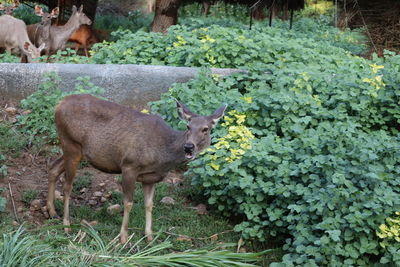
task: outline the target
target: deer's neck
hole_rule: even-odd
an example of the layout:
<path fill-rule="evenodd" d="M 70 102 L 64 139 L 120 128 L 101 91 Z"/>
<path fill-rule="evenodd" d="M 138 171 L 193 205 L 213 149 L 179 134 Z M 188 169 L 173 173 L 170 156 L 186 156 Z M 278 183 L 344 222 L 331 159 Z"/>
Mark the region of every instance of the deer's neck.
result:
<path fill-rule="evenodd" d="M 65 25 L 59 26 L 57 26 L 59 37 L 61 42 L 66 42 L 73 33 L 79 28 L 80 24 L 78 20 L 74 18 L 76 17 L 75 16 L 71 16 Z"/>
<path fill-rule="evenodd" d="M 168 149 L 170 152 L 171 157 L 170 160 L 176 164 L 178 164 L 182 163 L 186 161 L 185 154 L 183 147 L 186 141 L 187 131 L 174 131 L 172 135 L 173 138 L 169 144 L 169 148 Z"/>

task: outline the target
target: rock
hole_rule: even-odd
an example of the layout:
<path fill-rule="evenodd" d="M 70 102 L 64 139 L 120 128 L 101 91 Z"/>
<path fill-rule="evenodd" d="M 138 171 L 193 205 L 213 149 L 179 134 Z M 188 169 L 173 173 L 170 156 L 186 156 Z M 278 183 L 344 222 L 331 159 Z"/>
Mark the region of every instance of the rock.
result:
<path fill-rule="evenodd" d="M 23 115 L 27 115 L 31 113 L 33 111 L 29 110 L 26 110 L 21 113 Z"/>
<path fill-rule="evenodd" d="M 93 193 L 93 196 L 96 197 L 102 197 L 103 195 L 103 193 L 99 191 L 97 191 Z"/>
<path fill-rule="evenodd" d="M 91 199 L 91 200 L 88 201 L 89 205 L 93 206 L 97 204 L 97 201 Z"/>
<path fill-rule="evenodd" d="M 105 185 L 105 183 L 100 183 L 99 185 L 100 187 L 104 187 Z"/>
<path fill-rule="evenodd" d="M 196 207 L 197 213 L 199 215 L 204 215 L 208 213 L 206 205 L 202 204 L 198 204 Z"/>
<path fill-rule="evenodd" d="M 97 225 L 98 223 L 98 222 L 94 220 L 94 221 L 89 222 L 84 219 L 82 219 L 80 223 L 83 225 L 89 226 L 93 226 L 92 227 Z"/>
<path fill-rule="evenodd" d="M 107 198 L 103 197 L 101 197 L 100 202 L 104 203 L 105 202 L 107 201 Z"/>
<path fill-rule="evenodd" d="M 13 226 L 18 226 L 20 224 L 18 222 L 14 220 L 12 223 Z"/>
<path fill-rule="evenodd" d="M 178 241 L 182 241 L 191 242 L 192 240 L 191 238 L 185 235 L 179 235 L 176 240 Z"/>
<path fill-rule="evenodd" d="M 112 193 L 110 192 L 108 192 L 103 195 L 105 198 L 110 198 Z"/>
<path fill-rule="evenodd" d="M 32 201 L 30 205 L 30 210 L 33 211 L 41 210 L 41 204 L 39 199 L 36 199 Z"/>
<path fill-rule="evenodd" d="M 17 111 L 16 108 L 12 107 L 7 107 L 5 110 L 7 114 L 8 120 L 9 122 L 14 123 L 17 121 L 16 116 Z"/>
<path fill-rule="evenodd" d="M 160 202 L 167 205 L 173 205 L 175 204 L 175 200 L 173 198 L 169 197 L 163 197 Z"/>
<path fill-rule="evenodd" d="M 112 215 L 120 212 L 121 210 L 121 206 L 118 204 L 114 204 L 116 205 L 112 205 L 107 208 L 107 212 Z"/>
<path fill-rule="evenodd" d="M 63 200 L 63 196 L 61 194 L 58 190 L 55 190 L 55 199 L 57 200 L 61 200 L 62 201 Z"/>
<path fill-rule="evenodd" d="M 86 192 L 87 190 L 87 188 L 83 188 L 80 190 L 80 194 L 81 192 L 82 194 Z"/>
<path fill-rule="evenodd" d="M 210 237 L 211 241 L 215 242 L 216 241 L 217 241 L 219 237 L 218 234 L 215 234 Z"/>
<path fill-rule="evenodd" d="M 19 213 L 23 212 L 24 208 L 21 206 L 17 208 L 17 212 L 21 212 Z"/>
<path fill-rule="evenodd" d="M 7 107 L 5 110 L 8 115 L 11 116 L 15 116 L 17 112 L 17 109 L 13 107 Z"/>

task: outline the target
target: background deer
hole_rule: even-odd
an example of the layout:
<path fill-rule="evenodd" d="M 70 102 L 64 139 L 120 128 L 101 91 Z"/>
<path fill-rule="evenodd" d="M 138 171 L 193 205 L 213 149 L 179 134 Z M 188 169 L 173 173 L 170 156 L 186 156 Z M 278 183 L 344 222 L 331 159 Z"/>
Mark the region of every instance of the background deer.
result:
<path fill-rule="evenodd" d="M 12 15 L 15 8 L 16 9 L 19 5 L 19 0 L 15 0 L 14 3 L 14 5 L 10 6 L 5 6 L 2 4 L 0 4 L 0 11 L 4 11 L 4 14 L 8 15 Z"/>
<path fill-rule="evenodd" d="M 141 182 L 143 186 L 146 223 L 145 232 L 148 240 L 152 240 L 152 212 L 155 184 L 163 180 L 169 170 L 174 169 L 184 163 L 194 159 L 196 155 L 210 145 L 211 139 L 210 134 L 212 129 L 223 115 L 227 105 L 222 106 L 209 116 L 202 116 L 194 114 L 184 105 L 176 101 L 179 117 L 188 122 L 187 131 L 176 131 L 164 122 L 158 115 L 144 114 L 133 109 L 87 95 L 74 95 L 64 98 L 57 106 L 55 112 L 55 121 L 62 149 L 64 154 L 54 161 L 49 168 L 47 206 L 50 216 L 57 217 L 54 206 L 55 184 L 60 175 L 65 171 L 64 194 L 64 220 L 65 230 L 69 232 L 69 200 L 73 182 L 78 164 L 82 158 L 86 159 L 97 169 L 110 173 L 122 173 L 122 187 L 124 198 L 124 209 L 123 220 L 120 232 L 120 243 L 126 243 L 128 239 L 128 224 L 129 214 L 133 205 L 133 194 L 136 182 Z"/>
<path fill-rule="evenodd" d="M 54 53 L 60 50 L 64 49 L 67 41 L 71 36 L 82 24 L 86 24 L 90 25 L 91 21 L 83 12 L 83 5 L 77 10 L 76 6 L 72 6 L 72 14 L 66 24 L 61 26 L 52 25 L 50 28 L 50 38 L 49 47 L 46 47 L 45 54 L 49 56 Z"/>
<path fill-rule="evenodd" d="M 53 9 L 51 13 L 43 12 L 43 11 L 42 7 L 38 6 L 35 6 L 35 14 L 38 16 L 42 17 L 41 21 L 40 23 L 32 24 L 27 26 L 27 30 L 30 41 L 37 46 L 39 46 L 43 44 L 45 44 L 45 48 L 50 46 L 50 29 L 52 21 L 53 18 L 57 18 L 59 14 L 59 8 L 57 7 Z"/>
<path fill-rule="evenodd" d="M 27 28 L 25 23 L 21 20 L 13 17 L 9 15 L 2 15 L 0 18 L 0 48 L 4 48 L 11 53 L 12 52 L 16 52 L 18 51 L 21 55 L 21 62 L 26 62 L 23 56 L 26 55 L 27 62 L 31 62 L 33 58 L 34 59 L 39 57 L 41 51 L 44 47 L 44 44 L 37 48 L 30 42 L 27 32 Z"/>
<path fill-rule="evenodd" d="M 75 50 L 77 53 L 81 45 L 83 47 L 86 57 L 89 57 L 88 48 L 91 45 L 98 42 L 98 39 L 95 34 L 92 28 L 85 24 L 79 27 L 71 36 L 68 41 L 75 42 Z"/>

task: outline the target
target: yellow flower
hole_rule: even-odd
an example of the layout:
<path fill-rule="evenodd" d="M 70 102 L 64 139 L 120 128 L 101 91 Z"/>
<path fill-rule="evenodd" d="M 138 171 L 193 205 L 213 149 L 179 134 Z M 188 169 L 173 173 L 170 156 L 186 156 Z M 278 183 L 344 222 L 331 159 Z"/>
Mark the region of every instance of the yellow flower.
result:
<path fill-rule="evenodd" d="M 247 103 L 251 104 L 252 102 L 252 97 L 243 97 L 243 100 Z"/>
<path fill-rule="evenodd" d="M 370 64 L 370 65 L 372 68 L 373 73 L 377 74 L 375 73 L 377 73 L 379 69 L 383 69 L 385 67 L 382 65 L 377 65 L 374 63 L 375 64 Z"/>
<path fill-rule="evenodd" d="M 149 114 L 150 112 L 150 111 L 146 109 L 142 109 L 144 110 L 141 110 L 141 113 Z"/>
<path fill-rule="evenodd" d="M 212 163 L 209 164 L 213 169 L 218 170 L 220 169 L 220 165 Z"/>

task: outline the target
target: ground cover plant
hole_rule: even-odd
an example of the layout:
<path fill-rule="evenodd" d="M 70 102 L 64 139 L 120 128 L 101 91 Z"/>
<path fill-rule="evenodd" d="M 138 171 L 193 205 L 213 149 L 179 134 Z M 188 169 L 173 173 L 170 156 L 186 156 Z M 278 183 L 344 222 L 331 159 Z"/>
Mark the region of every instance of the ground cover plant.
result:
<path fill-rule="evenodd" d="M 215 104 L 224 101 L 228 103 L 229 108 L 221 128 L 215 132 L 214 144 L 203 157 L 192 162 L 188 175 L 192 177 L 192 184 L 205 193 L 209 203 L 225 215 L 245 218 L 243 222 L 236 225 L 235 229 L 247 239 L 268 240 L 272 237 L 281 241 L 286 252 L 282 259 L 282 266 L 365 266 L 376 263 L 399 265 L 397 240 L 388 233 L 377 235 L 380 226 L 400 209 L 399 193 L 399 110 L 397 106 L 399 99 L 397 84 L 400 78 L 398 71 L 399 56 L 388 53 L 385 58 L 375 58 L 371 61 L 343 53 L 311 60 L 307 54 L 297 55 L 304 58 L 293 61 L 280 60 L 222 78 L 204 72 L 195 81 L 174 86 L 160 101 L 153 103 L 153 111 L 164 114 L 165 119 L 173 124 L 174 119 L 172 97 L 178 97 L 193 107 L 194 111 L 210 111 Z M 387 242 L 382 242 L 382 237 L 387 237 Z"/>

